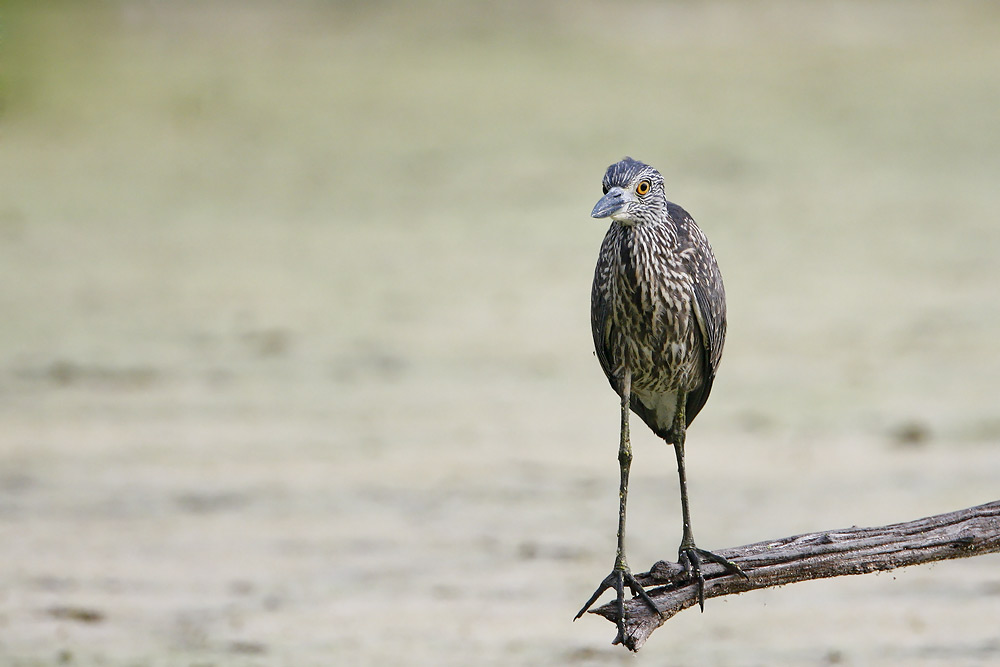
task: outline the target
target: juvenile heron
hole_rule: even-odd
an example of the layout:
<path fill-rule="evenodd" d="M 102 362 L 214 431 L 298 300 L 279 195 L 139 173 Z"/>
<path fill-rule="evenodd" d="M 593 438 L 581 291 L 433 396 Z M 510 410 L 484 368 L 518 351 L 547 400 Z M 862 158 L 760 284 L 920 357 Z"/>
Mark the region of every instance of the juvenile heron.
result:
<path fill-rule="evenodd" d="M 628 157 L 608 167 L 603 179 L 603 195 L 590 215 L 613 220 L 600 249 L 591 295 L 592 329 L 597 357 L 611 385 L 621 398 L 620 479 L 620 505 L 615 566 L 575 618 L 582 616 L 609 587 L 617 591 L 618 631 L 624 637 L 624 591 L 625 585 L 657 612 L 656 606 L 628 569 L 624 546 L 628 477 L 632 457 L 629 436 L 629 411 L 635 412 L 656 434 L 674 447 L 679 475 L 683 529 L 678 559 L 690 578 L 697 581 L 700 606 L 703 610 L 705 581 L 701 571 L 702 560 L 718 563 L 731 573 L 747 577 L 735 563 L 696 546 L 691 526 L 684 459 L 685 429 L 699 413 L 709 396 L 721 357 L 726 331 L 725 293 L 721 274 L 707 237 L 687 212 L 665 198 L 663 178 L 655 168 Z"/>

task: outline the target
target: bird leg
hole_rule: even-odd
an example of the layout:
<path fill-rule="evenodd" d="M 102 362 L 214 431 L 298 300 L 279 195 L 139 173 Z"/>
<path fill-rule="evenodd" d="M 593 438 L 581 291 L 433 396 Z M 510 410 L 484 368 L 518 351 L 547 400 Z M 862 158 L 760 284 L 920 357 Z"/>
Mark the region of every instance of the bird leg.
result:
<path fill-rule="evenodd" d="M 620 500 L 616 558 L 613 570 L 602 582 L 594 593 L 577 614 L 573 620 L 580 618 L 597 600 L 606 589 L 613 588 L 616 593 L 617 625 L 619 634 L 614 643 L 623 641 L 625 633 L 624 587 L 628 587 L 634 595 L 640 597 L 654 612 L 660 613 L 655 604 L 643 588 L 631 573 L 626 560 L 624 544 L 628 481 L 632 455 L 629 434 L 630 387 L 630 372 L 626 369 L 623 384 L 621 410 L 621 434 L 618 460 L 620 465 Z"/>
<path fill-rule="evenodd" d="M 686 418 L 685 414 L 686 396 L 684 392 L 679 392 L 672 431 L 672 437 L 677 461 L 680 489 L 683 524 L 682 540 L 678 550 L 679 562 L 684 568 L 689 578 L 697 581 L 699 606 L 704 612 L 705 592 L 705 579 L 701 571 L 702 559 L 717 563 L 730 573 L 748 578 L 745 572 L 736 564 L 721 556 L 699 548 L 695 544 L 691 524 L 684 457 L 684 447 L 686 435 Z"/>

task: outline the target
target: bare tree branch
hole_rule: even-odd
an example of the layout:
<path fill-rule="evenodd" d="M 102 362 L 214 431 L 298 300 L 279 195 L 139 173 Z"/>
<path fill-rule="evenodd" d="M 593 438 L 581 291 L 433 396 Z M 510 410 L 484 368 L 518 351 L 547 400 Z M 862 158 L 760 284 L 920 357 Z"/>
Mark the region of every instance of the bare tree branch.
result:
<path fill-rule="evenodd" d="M 725 573 L 721 566 L 705 563 L 702 568 L 706 579 L 705 598 L 716 597 L 821 578 L 870 573 L 941 560 L 976 556 L 1000 551 L 1000 500 L 954 512 L 886 526 L 825 531 L 766 541 L 715 552 L 737 563 L 749 576 L 749 580 Z M 662 613 L 659 617 L 644 603 L 635 599 L 626 603 L 625 636 L 614 641 L 636 652 L 654 631 L 678 612 L 697 603 L 696 585 L 688 580 L 680 564 L 660 560 L 649 572 L 635 576 L 645 586 L 663 585 L 648 592 Z M 616 623 L 616 612 L 613 604 L 608 604 L 592 611 Z"/>

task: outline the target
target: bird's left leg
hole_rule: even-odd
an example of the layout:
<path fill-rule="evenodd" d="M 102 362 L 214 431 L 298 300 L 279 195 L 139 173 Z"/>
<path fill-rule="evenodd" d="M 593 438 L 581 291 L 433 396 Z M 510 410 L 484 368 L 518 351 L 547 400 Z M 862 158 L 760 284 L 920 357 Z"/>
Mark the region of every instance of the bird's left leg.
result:
<path fill-rule="evenodd" d="M 624 587 L 628 586 L 632 593 L 642 599 L 654 612 L 660 613 L 655 604 L 643 588 L 631 573 L 626 561 L 624 544 L 628 481 L 632 455 L 629 436 L 630 384 L 630 372 L 626 369 L 623 383 L 621 409 L 621 429 L 619 455 L 620 473 L 620 500 L 616 558 L 613 570 L 603 581 L 591 597 L 580 610 L 573 620 L 580 618 L 597 600 L 606 589 L 613 588 L 617 595 L 616 599 L 618 636 L 616 643 L 624 640 L 625 632 Z"/>
<path fill-rule="evenodd" d="M 685 413 L 686 399 L 686 392 L 678 392 L 678 396 L 671 436 L 673 440 L 677 462 L 680 488 L 683 524 L 682 540 L 678 550 L 680 563 L 684 568 L 690 578 L 696 580 L 698 585 L 698 599 L 701 610 L 704 611 L 705 591 L 705 579 L 701 571 L 702 558 L 721 565 L 730 573 L 748 578 L 744 571 L 736 564 L 721 556 L 699 548 L 695 544 L 691 522 L 687 489 L 684 449 L 686 434 L 686 417 Z"/>

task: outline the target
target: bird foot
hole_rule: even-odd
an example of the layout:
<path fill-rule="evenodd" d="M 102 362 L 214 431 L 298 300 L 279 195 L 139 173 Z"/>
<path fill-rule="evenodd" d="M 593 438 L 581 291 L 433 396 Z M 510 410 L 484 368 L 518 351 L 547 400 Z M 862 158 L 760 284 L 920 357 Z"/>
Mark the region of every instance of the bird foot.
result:
<path fill-rule="evenodd" d="M 683 567 L 689 578 L 697 581 L 698 589 L 698 600 L 701 611 L 704 612 L 705 594 L 705 579 L 701 571 L 701 565 L 703 560 L 719 564 L 729 573 L 749 579 L 748 575 L 736 564 L 723 557 L 713 553 L 696 547 L 693 544 L 689 546 L 682 546 L 679 550 L 679 562 Z"/>
<path fill-rule="evenodd" d="M 630 589 L 634 596 L 641 598 L 655 613 L 660 614 L 659 610 L 644 588 L 635 578 L 627 567 L 622 568 L 616 567 L 602 582 L 594 593 L 573 619 L 578 620 L 597 600 L 608 588 L 614 589 L 617 595 L 616 600 L 618 636 L 614 643 L 619 643 L 625 639 L 625 595 L 624 590 L 626 586 Z"/>

